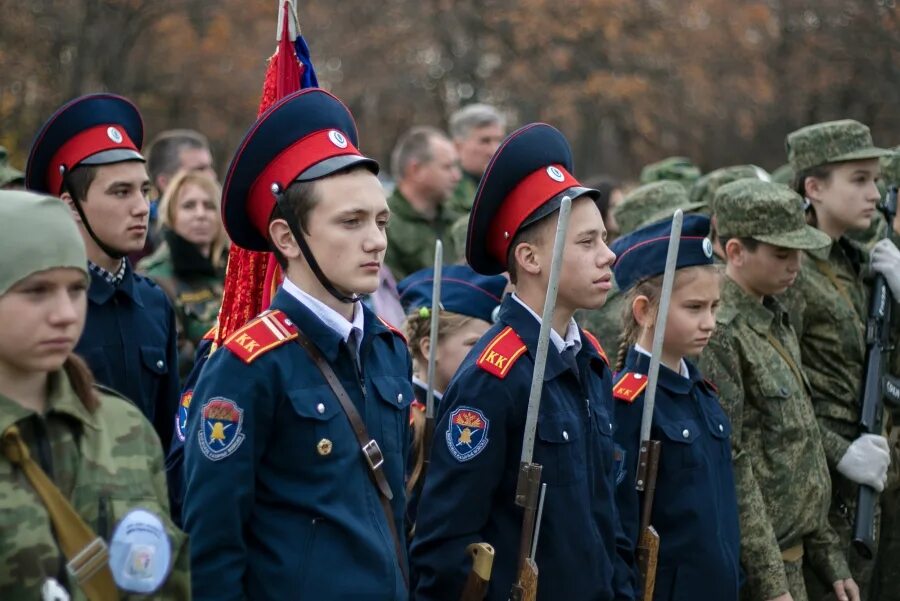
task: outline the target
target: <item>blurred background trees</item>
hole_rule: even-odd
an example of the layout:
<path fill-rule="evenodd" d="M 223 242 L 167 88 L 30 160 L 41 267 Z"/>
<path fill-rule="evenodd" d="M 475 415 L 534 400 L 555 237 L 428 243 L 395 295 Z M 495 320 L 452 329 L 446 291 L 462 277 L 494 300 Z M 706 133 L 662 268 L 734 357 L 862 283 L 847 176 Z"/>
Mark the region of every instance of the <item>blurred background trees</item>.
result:
<path fill-rule="evenodd" d="M 706 170 L 726 164 L 753 162 L 771 169 L 784 162 L 783 137 L 791 129 L 819 120 L 852 117 L 871 125 L 877 144 L 900 145 L 900 11 L 895 0 L 459 0 L 298 0 L 299 17 L 322 85 L 344 99 L 357 117 L 364 150 L 385 162 L 398 135 L 413 124 L 445 126 L 447 116 L 462 104 L 479 100 L 494 103 L 508 113 L 512 125 L 542 119 L 562 128 L 574 146 L 578 174 L 606 173 L 633 178 L 643 164 L 674 154 L 688 155 Z M 17 164 L 22 165 L 34 132 L 53 109 L 76 94 L 104 90 L 131 96 L 143 110 L 147 140 L 163 128 L 193 127 L 209 135 L 221 170 L 255 116 L 266 60 L 275 48 L 276 2 L 269 0 L 0 0 L 0 143 L 9 147 Z"/>

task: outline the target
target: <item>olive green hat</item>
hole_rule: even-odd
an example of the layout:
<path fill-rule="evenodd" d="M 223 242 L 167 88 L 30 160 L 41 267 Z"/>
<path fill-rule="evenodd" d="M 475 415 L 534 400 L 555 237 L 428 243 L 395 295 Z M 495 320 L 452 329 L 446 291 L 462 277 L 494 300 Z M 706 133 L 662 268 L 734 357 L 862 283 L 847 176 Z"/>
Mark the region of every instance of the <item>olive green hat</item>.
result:
<path fill-rule="evenodd" d="M 83 271 L 86 279 L 88 278 L 87 259 L 84 243 L 68 207 L 60 199 L 23 191 L 0 190 L 0 297 L 16 283 L 33 274 L 55 268 L 74 268 Z"/>
<path fill-rule="evenodd" d="M 621 203 L 613 209 L 613 215 L 620 228 L 620 235 L 625 235 L 654 222 L 670 217 L 675 210 L 680 208 L 687 213 L 703 207 L 703 203 L 691 202 L 683 185 L 673 181 L 658 181 L 643 185 L 633 190 L 626 195 Z"/>
<path fill-rule="evenodd" d="M 740 179 L 751 178 L 767 181 L 772 181 L 769 173 L 756 165 L 737 165 L 719 168 L 704 175 L 694 183 L 689 192 L 689 198 L 692 202 L 696 202 L 706 206 L 712 211 L 714 211 L 712 204 L 716 191 L 723 185 Z"/>
<path fill-rule="evenodd" d="M 847 119 L 820 123 L 804 127 L 789 134 L 786 139 L 786 146 L 788 161 L 796 174 L 811 168 L 826 164 L 879 158 L 890 152 L 874 146 L 870 130 L 867 126 L 854 120 Z"/>
<path fill-rule="evenodd" d="M 805 217 L 804 201 L 798 194 L 784 185 L 753 179 L 743 179 L 721 186 L 716 193 L 714 202 L 718 236 L 723 240 L 734 238 L 749 238 L 783 248 L 809 250 L 827 247 L 832 242 L 828 235 L 807 224 Z"/>
<path fill-rule="evenodd" d="M 775 169 L 771 174 L 771 181 L 792 187 L 794 178 L 794 171 L 790 164 L 791 163 L 786 163 Z"/>
<path fill-rule="evenodd" d="M 21 170 L 16 169 L 9 164 L 8 152 L 6 148 L 0 145 L 0 188 L 11 185 L 18 184 L 24 185 L 24 174 Z"/>
<path fill-rule="evenodd" d="M 689 158 L 683 157 L 669 157 L 660 161 L 644 166 L 640 175 L 640 183 L 645 184 L 657 181 L 674 181 L 682 183 L 685 187 L 689 187 L 696 180 L 701 176 L 701 171 Z"/>
<path fill-rule="evenodd" d="M 889 153 L 881 157 L 880 162 L 882 175 L 880 179 L 888 185 L 893 185 L 900 186 L 900 147 L 896 147 Z"/>

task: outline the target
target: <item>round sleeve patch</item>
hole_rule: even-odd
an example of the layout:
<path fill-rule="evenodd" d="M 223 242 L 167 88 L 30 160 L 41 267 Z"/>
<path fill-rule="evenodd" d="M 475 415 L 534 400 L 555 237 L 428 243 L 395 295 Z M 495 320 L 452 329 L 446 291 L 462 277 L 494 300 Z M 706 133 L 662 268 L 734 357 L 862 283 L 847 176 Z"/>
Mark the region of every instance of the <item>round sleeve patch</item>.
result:
<path fill-rule="evenodd" d="M 450 414 L 448 428 L 445 438 L 449 450 L 452 456 L 460 462 L 469 461 L 482 452 L 486 447 L 489 441 L 488 437 L 489 421 L 480 410 L 467 407 L 460 407 Z"/>
<path fill-rule="evenodd" d="M 109 553 L 109 565 L 116 584 L 123 591 L 148 594 L 158 589 L 168 575 L 171 556 L 171 544 L 161 520 L 155 515 L 144 509 L 134 509 L 126 514 L 117 526 L 111 539 Z"/>

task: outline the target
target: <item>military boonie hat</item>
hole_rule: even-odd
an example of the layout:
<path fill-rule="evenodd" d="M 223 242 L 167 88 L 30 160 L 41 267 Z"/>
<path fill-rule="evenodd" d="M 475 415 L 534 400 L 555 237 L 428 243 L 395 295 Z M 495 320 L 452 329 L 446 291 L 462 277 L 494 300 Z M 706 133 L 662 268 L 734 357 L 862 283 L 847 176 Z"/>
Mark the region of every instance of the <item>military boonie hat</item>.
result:
<path fill-rule="evenodd" d="M 751 178 L 767 181 L 771 181 L 770 174 L 758 166 L 749 164 L 747 165 L 737 165 L 720 168 L 706 174 L 696 181 L 690 190 L 689 197 L 691 201 L 707 207 L 714 213 L 713 199 L 718 188 L 726 184 L 740 179 Z"/>
<path fill-rule="evenodd" d="M 0 146 L 0 187 L 18 184 L 24 184 L 24 173 L 9 165 L 8 150 L 4 147 Z"/>
<path fill-rule="evenodd" d="M 665 266 L 672 226 L 672 218 L 649 225 L 615 240 L 610 249 L 618 256 L 613 266 L 616 283 L 622 291 L 626 291 L 642 280 L 663 274 L 665 270 Z M 712 243 L 709 238 L 710 230 L 710 219 L 703 215 L 684 215 L 681 236 L 676 263 L 676 269 L 702 265 L 710 265 L 714 263 Z"/>
<path fill-rule="evenodd" d="M 596 200 L 600 192 L 585 187 L 572 175 L 573 165 L 571 149 L 563 134 L 551 126 L 543 123 L 533 123 L 516 130 L 506 138 L 492 158 L 478 186 L 468 224 L 466 251 L 467 262 L 479 273 L 489 275 L 505 272 L 508 249 L 517 232 L 558 210 L 563 197 L 567 196 L 572 199 L 587 195 Z"/>
<path fill-rule="evenodd" d="M 657 162 L 644 166 L 640 175 L 640 183 L 645 184 L 657 181 L 673 181 L 680 182 L 687 187 L 701 176 L 701 171 L 689 158 L 685 157 L 676 156 L 666 158 Z"/>
<path fill-rule="evenodd" d="M 352 114 L 339 99 L 319 88 L 307 88 L 283 98 L 268 109 L 256 122 L 245 136 L 229 166 L 223 190 L 222 214 L 227 234 L 238 247 L 254 251 L 268 251 L 268 223 L 276 202 L 275 194 L 285 191 L 294 181 L 314 181 L 355 165 L 363 165 L 377 175 L 379 167 L 376 161 L 362 155 L 358 149 L 357 129 Z"/>
<path fill-rule="evenodd" d="M 789 162 L 795 173 L 799 173 L 816 166 L 842 162 L 880 158 L 890 151 L 875 147 L 868 127 L 854 120 L 847 119 L 810 125 L 790 133 L 786 139 L 786 149 Z"/>
<path fill-rule="evenodd" d="M 648 224 L 671 217 L 675 210 L 680 208 L 686 212 L 694 211 L 705 206 L 703 202 L 691 202 L 684 186 L 674 181 L 658 181 L 643 185 L 633 190 L 626 195 L 621 203 L 613 209 L 613 215 L 619 226 L 621 234 L 628 234 Z"/>
<path fill-rule="evenodd" d="M 803 199 L 795 192 L 781 184 L 751 179 L 743 179 L 722 186 L 716 193 L 714 203 L 716 208 L 715 215 L 719 237 L 723 240 L 731 238 L 749 238 L 783 248 L 807 250 L 822 248 L 829 245 L 832 239 L 826 234 L 806 223 Z"/>
<path fill-rule="evenodd" d="M 110 94 L 91 94 L 74 99 L 58 109 L 40 129 L 32 146 L 26 168 L 26 187 L 31 190 L 44 192 L 59 196 L 63 186 L 63 174 L 80 165 L 103 165 L 129 161 L 145 161 L 139 151 L 143 141 L 143 125 L 141 116 L 136 106 L 126 98 Z"/>
<path fill-rule="evenodd" d="M 493 322 L 494 313 L 499 305 L 508 282 L 503 275 L 480 275 L 467 265 L 451 265 L 443 268 L 441 276 L 440 307 L 446 311 L 480 319 L 489 323 Z M 427 268 L 413 273 L 398 283 L 399 300 L 407 314 L 422 308 L 431 308 L 433 301 L 434 268 Z"/>

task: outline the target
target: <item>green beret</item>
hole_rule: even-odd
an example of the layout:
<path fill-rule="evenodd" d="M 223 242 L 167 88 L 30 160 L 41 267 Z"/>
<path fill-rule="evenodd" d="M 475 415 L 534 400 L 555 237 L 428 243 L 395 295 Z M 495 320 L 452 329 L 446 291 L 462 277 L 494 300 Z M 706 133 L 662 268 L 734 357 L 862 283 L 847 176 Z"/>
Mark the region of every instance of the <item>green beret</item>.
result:
<path fill-rule="evenodd" d="M 880 158 L 890 151 L 875 147 L 868 127 L 854 120 L 843 120 L 820 123 L 804 127 L 789 134 L 786 139 L 786 148 L 789 162 L 796 174 L 816 166 L 842 162 Z"/>
<path fill-rule="evenodd" d="M 88 278 L 86 251 L 81 235 L 68 207 L 60 199 L 23 191 L 0 190 L 0 297 L 14 285 L 32 274 L 56 268 L 74 268 L 83 271 L 86 279 Z"/>
<path fill-rule="evenodd" d="M 831 241 L 828 235 L 807 224 L 803 199 L 795 192 L 783 185 L 754 179 L 743 179 L 721 186 L 716 193 L 714 202 L 717 232 L 721 241 L 733 238 L 748 238 L 781 247 L 795 249 L 814 249 L 826 247 Z"/>

